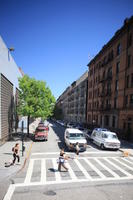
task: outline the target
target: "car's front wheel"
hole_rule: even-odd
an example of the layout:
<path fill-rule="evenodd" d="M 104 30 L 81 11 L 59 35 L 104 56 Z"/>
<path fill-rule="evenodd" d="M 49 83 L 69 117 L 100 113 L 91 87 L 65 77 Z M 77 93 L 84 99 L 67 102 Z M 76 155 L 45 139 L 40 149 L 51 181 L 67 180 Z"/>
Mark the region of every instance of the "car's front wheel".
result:
<path fill-rule="evenodd" d="M 103 151 L 105 149 L 104 144 L 101 144 L 100 146 Z"/>

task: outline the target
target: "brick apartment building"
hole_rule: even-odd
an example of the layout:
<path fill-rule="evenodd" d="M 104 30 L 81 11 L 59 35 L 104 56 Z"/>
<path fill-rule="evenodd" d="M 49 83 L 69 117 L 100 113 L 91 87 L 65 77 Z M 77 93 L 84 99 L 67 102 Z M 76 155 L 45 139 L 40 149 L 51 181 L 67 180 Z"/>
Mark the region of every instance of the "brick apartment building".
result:
<path fill-rule="evenodd" d="M 20 71 L 10 53 L 10 49 L 6 47 L 5 43 L 4 42 L 0 36 L 0 144 L 2 143 L 9 138 L 9 134 L 10 135 L 17 124 L 16 123 L 17 117 L 15 109 L 17 104 L 18 98 L 18 87 L 19 89 L 18 82 L 18 77 L 22 77 L 22 75 Z"/>
<path fill-rule="evenodd" d="M 92 59 L 88 65 L 89 70 L 88 81 L 88 98 L 87 121 L 88 125 L 104 127 L 108 128 L 117 132 L 121 138 L 133 141 L 133 16 L 129 19 L 125 19 L 123 26 L 120 28 L 106 45 L 104 45 L 100 52 Z"/>

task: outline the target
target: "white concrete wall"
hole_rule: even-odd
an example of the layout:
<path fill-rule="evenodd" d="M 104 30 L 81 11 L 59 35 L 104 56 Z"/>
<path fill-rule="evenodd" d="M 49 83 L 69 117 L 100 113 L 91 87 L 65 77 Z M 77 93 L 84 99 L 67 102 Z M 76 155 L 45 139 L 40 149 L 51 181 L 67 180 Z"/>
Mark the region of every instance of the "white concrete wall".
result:
<path fill-rule="evenodd" d="M 0 73 L 1 73 L 12 83 L 14 87 L 13 88 L 13 92 L 15 96 L 16 87 L 17 88 L 19 89 L 19 85 L 18 80 L 19 77 L 23 77 L 22 76 L 17 65 L 14 60 L 10 53 L 10 52 L 6 46 L 6 45 L 1 37 L 0 35 Z M 1 133 L 2 135 L 1 130 L 1 87 L 0 90 L 0 139 L 1 137 Z"/>
<path fill-rule="evenodd" d="M 19 88 L 18 83 L 18 77 L 22 77 L 22 76 L 13 58 L 10 53 L 10 52 L 6 46 L 3 40 L 0 35 L 0 73 L 2 73 L 14 86 L 14 93 L 16 87 Z"/>

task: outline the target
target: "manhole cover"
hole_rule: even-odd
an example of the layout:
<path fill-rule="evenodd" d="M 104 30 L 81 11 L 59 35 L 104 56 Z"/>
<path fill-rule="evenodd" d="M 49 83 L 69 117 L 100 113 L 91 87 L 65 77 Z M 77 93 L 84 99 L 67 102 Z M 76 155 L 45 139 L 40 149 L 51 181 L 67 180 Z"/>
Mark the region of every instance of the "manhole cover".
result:
<path fill-rule="evenodd" d="M 43 194 L 50 196 L 52 196 L 56 195 L 56 192 L 55 192 L 51 190 L 44 192 Z"/>

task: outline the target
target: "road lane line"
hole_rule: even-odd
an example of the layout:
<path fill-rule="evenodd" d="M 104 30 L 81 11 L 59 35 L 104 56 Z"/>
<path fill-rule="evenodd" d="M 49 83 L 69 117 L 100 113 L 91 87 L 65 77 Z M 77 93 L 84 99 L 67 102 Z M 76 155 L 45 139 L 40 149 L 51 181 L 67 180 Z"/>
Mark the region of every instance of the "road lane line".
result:
<path fill-rule="evenodd" d="M 59 173 L 58 168 L 57 159 L 53 158 L 52 159 L 53 167 L 55 171 L 55 177 L 57 182 L 60 182 L 61 180 L 60 171 Z"/>
<path fill-rule="evenodd" d="M 112 165 L 117 169 L 121 171 L 121 172 L 129 177 L 131 176 L 131 174 L 124 170 L 120 167 L 111 161 L 107 158 L 105 158 L 106 161 Z"/>
<path fill-rule="evenodd" d="M 11 184 L 9 187 L 7 192 L 6 195 L 5 195 L 3 200 L 10 200 L 11 199 L 16 187 L 16 185 L 15 184 Z"/>
<path fill-rule="evenodd" d="M 82 172 L 87 179 L 92 180 L 92 178 L 88 173 L 86 170 L 76 158 L 74 161 Z"/>
<path fill-rule="evenodd" d="M 125 158 L 123 158 L 121 159 L 133 165 L 133 162 Z"/>
<path fill-rule="evenodd" d="M 67 161 L 67 164 L 66 164 L 68 168 L 68 171 L 72 180 L 78 180 L 78 179 L 71 167 L 69 163 Z"/>
<path fill-rule="evenodd" d="M 31 159 L 29 165 L 26 176 L 24 183 L 30 183 L 31 178 L 33 170 L 34 161 L 35 160 Z"/>
<path fill-rule="evenodd" d="M 94 158 L 97 163 L 98 161 L 99 166 L 100 165 L 112 175 L 114 176 L 112 177 L 119 178 L 120 178 L 120 176 L 109 168 L 99 160 L 97 159 L 99 158 Z"/>
<path fill-rule="evenodd" d="M 83 158 L 88 165 L 102 178 L 100 179 L 103 179 L 107 178 L 102 172 L 91 163 L 88 159 L 84 158 Z"/>
<path fill-rule="evenodd" d="M 124 163 L 115 158 L 112 159 L 115 160 L 129 169 L 133 171 L 133 167 L 131 167 Z"/>
<path fill-rule="evenodd" d="M 44 183 L 46 183 L 46 161 L 47 160 L 43 159 L 41 161 L 41 181 L 42 185 Z"/>
<path fill-rule="evenodd" d="M 30 154 L 33 156 L 38 155 L 57 155 L 55 154 L 59 155 L 59 152 L 36 152 L 38 153 L 34 153 Z M 80 156 L 88 154 L 99 154 L 99 150 L 98 152 L 94 151 L 90 151 L 88 152 L 84 152 L 80 153 L 79 157 Z M 112 154 L 113 153 L 112 152 L 100 152 L 100 154 Z M 73 152 L 66 152 L 66 154 L 71 155 L 75 155 L 75 153 Z M 115 155 L 119 154 L 119 155 L 122 153 L 118 152 L 113 152 L 114 155 L 115 153 Z"/>

